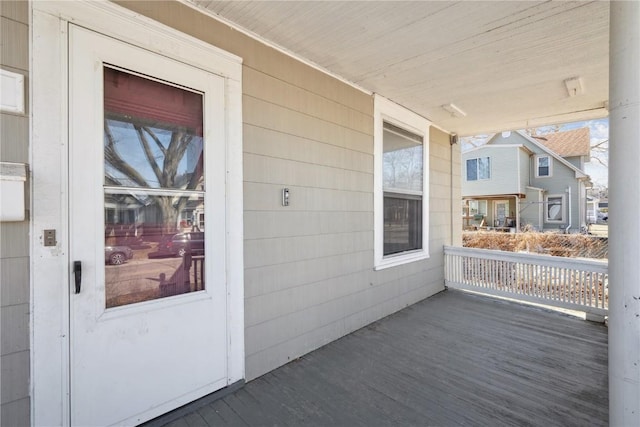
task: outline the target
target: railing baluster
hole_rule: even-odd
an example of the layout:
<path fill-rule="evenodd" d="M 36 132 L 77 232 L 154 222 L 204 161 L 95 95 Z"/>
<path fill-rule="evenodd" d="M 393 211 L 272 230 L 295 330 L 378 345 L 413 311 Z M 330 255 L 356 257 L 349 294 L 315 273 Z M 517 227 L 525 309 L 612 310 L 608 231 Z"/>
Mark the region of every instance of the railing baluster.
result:
<path fill-rule="evenodd" d="M 608 267 L 606 262 L 554 257 L 534 254 L 505 252 L 470 248 L 461 248 L 445 247 L 445 278 L 451 287 L 461 286 L 467 289 L 483 289 L 489 293 L 516 296 L 528 300 L 542 300 L 547 304 L 569 308 L 580 309 L 599 315 L 605 315 L 608 308 Z"/>

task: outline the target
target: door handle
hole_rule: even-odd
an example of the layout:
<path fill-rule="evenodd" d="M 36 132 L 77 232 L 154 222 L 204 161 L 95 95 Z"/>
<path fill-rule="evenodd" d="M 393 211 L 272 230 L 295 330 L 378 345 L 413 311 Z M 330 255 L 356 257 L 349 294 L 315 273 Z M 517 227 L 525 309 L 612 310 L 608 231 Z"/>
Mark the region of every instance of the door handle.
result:
<path fill-rule="evenodd" d="M 82 270 L 82 266 L 81 261 L 74 261 L 73 265 L 73 269 L 75 284 L 75 294 L 79 294 L 81 290 Z"/>

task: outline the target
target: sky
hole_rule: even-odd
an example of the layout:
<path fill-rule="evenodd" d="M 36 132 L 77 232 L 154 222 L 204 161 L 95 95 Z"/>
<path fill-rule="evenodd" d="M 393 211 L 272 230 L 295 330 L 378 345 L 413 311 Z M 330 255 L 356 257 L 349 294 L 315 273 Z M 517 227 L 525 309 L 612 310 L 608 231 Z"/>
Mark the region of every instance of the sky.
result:
<path fill-rule="evenodd" d="M 607 141 L 609 137 L 609 125 L 608 118 L 601 119 L 560 124 L 559 131 L 563 131 L 575 129 L 583 127 L 589 127 L 590 131 L 591 147 L 603 141 Z M 608 187 L 608 169 L 597 160 L 592 158 L 590 162 L 585 165 L 585 171 L 591 178 L 595 186 Z M 476 146 L 484 144 L 492 135 L 480 135 L 478 136 L 461 138 L 462 142 L 462 150 L 465 151 L 474 147 L 469 141 L 473 141 Z M 597 156 L 604 164 L 608 164 L 608 143 L 601 145 L 606 148 L 605 152 L 598 152 L 592 149 L 592 157 Z M 539 134 L 549 133 L 555 129 L 552 125 L 538 128 Z"/>

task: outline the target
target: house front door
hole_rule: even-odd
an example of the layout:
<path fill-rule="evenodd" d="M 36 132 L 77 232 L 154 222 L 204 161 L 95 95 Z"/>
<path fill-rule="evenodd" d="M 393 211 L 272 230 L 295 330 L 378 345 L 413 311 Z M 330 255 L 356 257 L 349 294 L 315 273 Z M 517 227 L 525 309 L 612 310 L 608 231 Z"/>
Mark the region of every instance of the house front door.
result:
<path fill-rule="evenodd" d="M 502 227 L 506 226 L 505 220 L 508 215 L 508 201 L 495 201 L 494 204 L 495 210 L 495 214 L 494 218 L 495 226 Z"/>
<path fill-rule="evenodd" d="M 70 303 L 70 416 L 72 425 L 131 425 L 143 422 L 227 385 L 227 295 L 225 269 L 225 85 L 222 77 L 71 24 L 69 34 L 69 193 L 71 284 Z M 207 231 L 201 228 L 207 215 Z"/>

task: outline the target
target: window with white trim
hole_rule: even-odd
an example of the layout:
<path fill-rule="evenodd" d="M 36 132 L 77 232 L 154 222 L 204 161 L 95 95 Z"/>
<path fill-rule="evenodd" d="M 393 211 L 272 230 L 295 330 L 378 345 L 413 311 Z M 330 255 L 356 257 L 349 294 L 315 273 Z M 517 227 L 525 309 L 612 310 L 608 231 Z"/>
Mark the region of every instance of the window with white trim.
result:
<path fill-rule="evenodd" d="M 487 215 L 487 201 L 485 200 L 470 200 L 468 201 L 469 207 L 469 215 L 472 216 L 480 215 L 485 216 Z"/>
<path fill-rule="evenodd" d="M 536 177 L 551 177 L 551 157 L 545 155 L 543 156 L 536 156 Z"/>
<path fill-rule="evenodd" d="M 375 268 L 384 268 L 428 257 L 428 137 L 429 121 L 402 107 L 376 95 L 375 106 L 374 144 L 375 170 L 374 218 L 375 222 Z"/>
<path fill-rule="evenodd" d="M 559 223 L 564 222 L 564 213 L 565 209 L 564 204 L 564 195 L 549 195 L 545 197 L 545 218 L 546 222 Z"/>
<path fill-rule="evenodd" d="M 486 180 L 491 179 L 491 166 L 490 157 L 479 157 L 481 158 L 468 159 L 466 162 L 466 175 L 467 181 Z"/>

